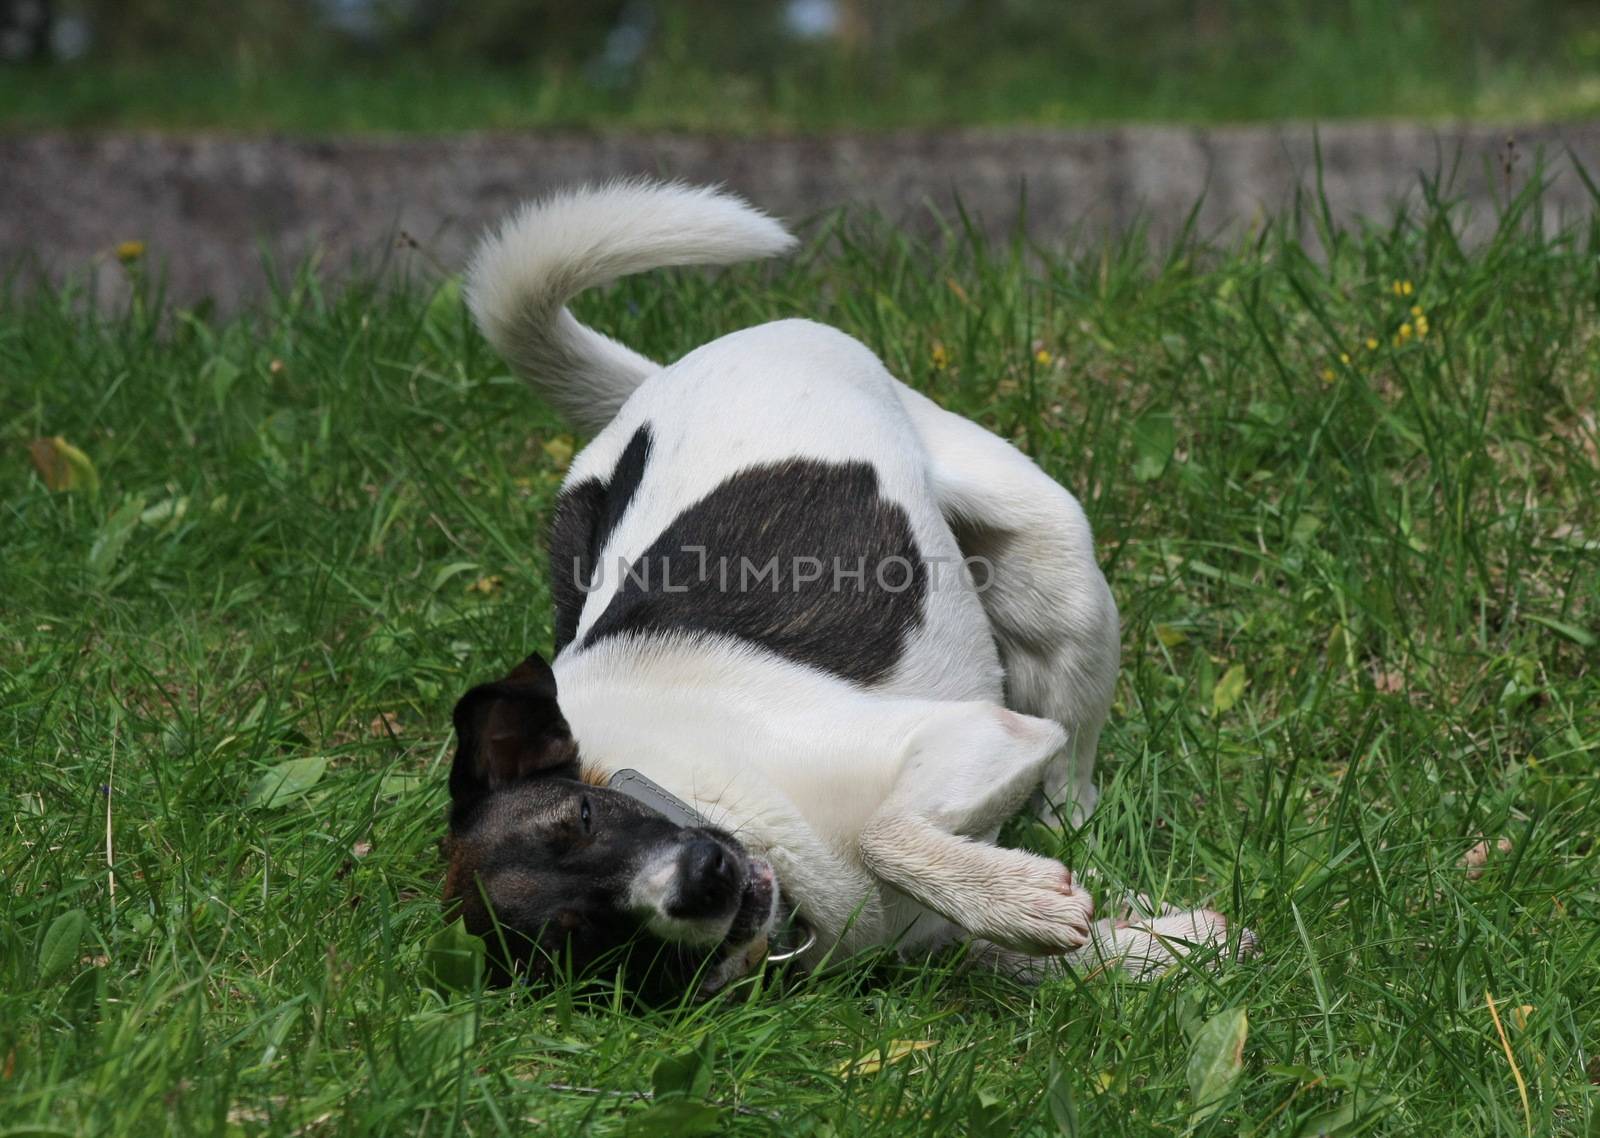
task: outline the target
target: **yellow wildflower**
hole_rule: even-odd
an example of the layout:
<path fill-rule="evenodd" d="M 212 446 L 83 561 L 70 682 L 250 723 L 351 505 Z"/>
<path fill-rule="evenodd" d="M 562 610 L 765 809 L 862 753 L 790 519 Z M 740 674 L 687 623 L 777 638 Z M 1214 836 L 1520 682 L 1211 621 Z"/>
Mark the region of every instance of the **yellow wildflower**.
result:
<path fill-rule="evenodd" d="M 1333 383 L 1337 375 L 1332 368 L 1326 367 L 1321 371 L 1321 379 L 1326 383 Z"/>
<path fill-rule="evenodd" d="M 556 435 L 541 442 L 541 448 L 557 470 L 564 471 L 570 466 L 575 450 L 575 444 L 571 436 L 563 435 Z"/>
<path fill-rule="evenodd" d="M 146 250 L 145 242 L 138 240 L 127 240 L 116 245 L 114 252 L 118 260 L 125 264 L 134 262 L 142 258 Z"/>
<path fill-rule="evenodd" d="M 1342 365 L 1349 366 L 1351 363 L 1351 358 L 1349 354 L 1345 352 L 1341 352 L 1339 356 L 1339 360 Z"/>
<path fill-rule="evenodd" d="M 1370 351 L 1375 351 L 1379 346 L 1379 342 L 1376 338 L 1368 337 L 1365 341 L 1365 347 Z"/>
<path fill-rule="evenodd" d="M 1047 366 L 1052 362 L 1053 357 L 1049 351 L 1043 348 L 1039 348 L 1035 353 L 1034 358 L 1037 363 L 1042 366 Z"/>
<path fill-rule="evenodd" d="M 1401 340 L 1407 340 L 1413 335 L 1413 326 L 1409 323 L 1402 323 L 1398 330 L 1398 334 Z"/>
<path fill-rule="evenodd" d="M 1424 316 L 1424 310 L 1418 305 L 1414 305 L 1409 309 L 1410 313 L 1413 317 L 1420 318 Z"/>
<path fill-rule="evenodd" d="M 948 366 L 948 355 L 943 343 L 936 342 L 932 347 L 931 356 L 932 362 L 934 367 L 939 370 L 945 370 Z"/>

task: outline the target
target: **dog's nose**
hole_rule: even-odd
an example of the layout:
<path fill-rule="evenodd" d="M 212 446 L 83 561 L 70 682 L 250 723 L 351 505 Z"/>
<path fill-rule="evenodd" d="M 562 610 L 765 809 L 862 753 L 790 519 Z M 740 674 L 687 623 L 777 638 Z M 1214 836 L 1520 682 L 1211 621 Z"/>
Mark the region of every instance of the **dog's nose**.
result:
<path fill-rule="evenodd" d="M 718 885 L 731 886 L 735 875 L 735 867 L 722 844 L 708 837 L 691 841 L 683 855 L 683 873 L 687 879 L 714 887 Z"/>
<path fill-rule="evenodd" d="M 739 885 L 738 867 L 723 845 L 710 838 L 696 838 L 687 843 L 679 859 L 679 888 L 673 915 L 683 917 L 716 915 L 726 910 L 732 900 L 736 898 Z"/>

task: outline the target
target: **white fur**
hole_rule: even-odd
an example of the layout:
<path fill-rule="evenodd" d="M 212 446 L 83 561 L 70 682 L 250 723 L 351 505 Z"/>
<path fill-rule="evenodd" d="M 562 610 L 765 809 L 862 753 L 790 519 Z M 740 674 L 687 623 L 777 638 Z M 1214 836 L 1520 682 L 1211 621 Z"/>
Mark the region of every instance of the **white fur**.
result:
<path fill-rule="evenodd" d="M 1212 910 L 1181 911 L 1172 907 L 1154 916 L 1097 920 L 1091 927 L 1088 943 L 1064 957 L 1049 957 L 1020 952 L 981 940 L 973 942 L 972 959 L 984 966 L 1032 983 L 1042 981 L 1066 966 L 1085 974 L 1111 967 L 1140 979 L 1170 970 L 1191 952 L 1213 950 L 1227 944 L 1230 929 L 1226 918 Z M 1238 955 L 1251 956 L 1258 950 L 1256 935 L 1247 928 L 1238 933 Z"/>
<path fill-rule="evenodd" d="M 575 424 L 602 429 L 571 466 L 567 484 L 608 475 L 641 423 L 652 431 L 649 472 L 603 551 L 598 589 L 587 597 L 577 637 L 553 663 L 560 703 L 586 764 L 604 772 L 632 766 L 684 799 L 771 863 L 784 890 L 820 935 L 810 957 L 890 943 L 918 949 L 969 936 L 998 961 L 1023 953 L 1123 954 L 1137 971 L 1161 953 L 1159 936 L 1104 922 L 1093 926 L 1090 897 L 1057 861 L 993 845 L 1001 824 L 1029 802 L 1066 811 L 1076 824 L 1094 807 L 1093 752 L 1110 704 L 1119 661 L 1117 614 L 1079 504 L 1014 447 L 899 383 L 868 348 L 837 330 L 803 320 L 783 320 L 723 336 L 663 369 L 577 323 L 559 306 L 579 288 L 657 265 L 724 262 L 783 251 L 792 240 L 770 219 L 725 194 L 633 182 L 566 194 L 523 210 L 477 253 L 469 284 L 472 307 L 490 340 Z M 952 564 L 977 551 L 994 567 L 994 581 L 981 593 L 952 575 L 927 591 L 924 616 L 887 679 L 868 689 L 730 638 L 582 640 L 620 583 L 615 564 L 636 559 L 673 518 L 744 467 L 796 457 L 872 464 L 883 496 L 903 507 L 923 555 Z M 1189 924 L 1220 944 L 1222 924 L 1197 919 Z"/>
<path fill-rule="evenodd" d="M 467 275 L 466 294 L 473 315 L 491 344 L 573 424 L 588 431 L 603 427 L 644 379 L 659 369 L 657 365 L 615 341 L 580 324 L 563 308 L 572 295 L 628 275 L 659 267 L 696 264 L 728 264 L 782 253 L 795 243 L 779 224 L 740 200 L 708 188 L 621 179 L 596 188 L 559 193 L 520 208 L 477 248 Z"/>
<path fill-rule="evenodd" d="M 732 921 L 732 913 L 716 918 L 684 918 L 671 916 L 669 910 L 681 888 L 681 851 L 675 846 L 667 846 L 645 862 L 631 882 L 627 902 L 631 909 L 643 915 L 650 930 L 663 939 L 694 945 L 714 946 L 722 941 Z"/>

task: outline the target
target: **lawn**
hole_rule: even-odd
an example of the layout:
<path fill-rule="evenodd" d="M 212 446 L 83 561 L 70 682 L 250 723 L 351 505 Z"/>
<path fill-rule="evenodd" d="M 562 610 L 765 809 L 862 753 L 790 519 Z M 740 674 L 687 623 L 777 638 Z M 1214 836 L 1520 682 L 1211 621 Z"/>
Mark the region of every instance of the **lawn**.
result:
<path fill-rule="evenodd" d="M 1290 63 L 1256 74 L 1257 64 L 1231 57 L 1128 74 L 1111 59 L 1014 61 L 973 74 L 908 62 L 881 82 L 854 64 L 783 70 L 762 76 L 695 68 L 658 67 L 621 89 L 598 87 L 570 69 L 489 69 L 458 63 L 404 60 L 243 70 L 206 60 L 76 64 L 37 69 L 0 67 L 0 129 L 210 131 L 330 134 L 550 129 L 705 132 L 736 135 L 829 131 L 867 132 L 958 127 L 1081 127 L 1123 123 L 1190 124 L 1378 118 L 1442 123 L 1583 121 L 1600 114 L 1600 38 L 1596 32 L 1582 60 L 1508 61 L 1471 68 L 1459 53 L 1431 50 L 1422 59 L 1407 45 L 1317 45 L 1316 53 L 1292 52 Z"/>
<path fill-rule="evenodd" d="M 873 0 L 871 4 L 685 0 L 579 5 L 537 0 L 488 0 L 471 6 L 470 18 L 397 20 L 353 36 L 325 16 L 334 10 L 445 11 L 439 4 L 335 2 L 214 5 L 201 22 L 171 0 L 90 0 L 57 8 L 65 24 L 81 33 L 80 57 L 30 65 L 0 65 L 0 129 L 156 129 L 318 133 L 549 129 L 706 131 L 720 134 L 1023 125 L 1057 127 L 1126 122 L 1185 123 L 1382 118 L 1524 122 L 1585 119 L 1600 114 L 1600 14 L 1587 0 L 1411 0 L 1404 4 L 1348 0 L 1136 0 L 1123 4 L 1064 4 L 1041 0 Z M 786 31 L 782 12 L 802 5 L 876 14 L 813 41 Z"/>
<path fill-rule="evenodd" d="M 1545 237 L 1513 206 L 1492 241 L 1464 251 L 1440 204 L 1387 225 L 1336 232 L 1306 213 L 1315 258 L 1285 224 L 1242 246 L 1147 252 L 1139 239 L 1055 252 L 981 243 L 959 227 L 926 246 L 866 218 L 815 218 L 805 252 L 783 266 L 653 275 L 583 299 L 581 315 L 660 358 L 771 316 L 812 315 L 861 336 L 907 381 L 1015 440 L 1084 500 L 1125 619 L 1123 676 L 1102 754 L 1103 803 L 1080 835 L 1021 829 L 1013 838 L 1177 902 L 1213 902 L 1261 934 L 1263 958 L 1140 981 L 1077 975 L 1032 990 L 943 961 L 854 960 L 812 977 L 761 975 L 732 997 L 647 1012 L 601 986 L 452 991 L 431 973 L 452 700 L 552 638 L 541 538 L 573 439 L 496 360 L 466 321 L 454 283 L 428 275 L 328 290 L 303 277 L 234 319 L 165 307 L 149 278 L 126 309 L 91 314 L 74 295 L 12 293 L 0 308 L 0 861 L 0 1134 L 210 1134 L 1594 1134 L 1600 1131 L 1600 650 L 1600 227 Z"/>

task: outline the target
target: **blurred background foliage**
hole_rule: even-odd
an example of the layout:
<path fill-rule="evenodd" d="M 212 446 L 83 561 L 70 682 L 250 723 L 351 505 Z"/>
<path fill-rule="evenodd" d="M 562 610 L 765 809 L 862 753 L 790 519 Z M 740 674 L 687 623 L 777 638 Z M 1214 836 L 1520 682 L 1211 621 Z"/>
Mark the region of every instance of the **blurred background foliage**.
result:
<path fill-rule="evenodd" d="M 608 124 L 736 130 L 1011 122 L 1061 124 L 1108 120 L 1214 121 L 1355 116 L 1574 118 L 1600 111 L 1600 2 L 1581 0 L 1131 0 L 1091 3 L 1066 0 L 440 0 L 0 0 L 0 121 L 10 125 L 228 126 L 297 129 L 423 129 Z"/>

